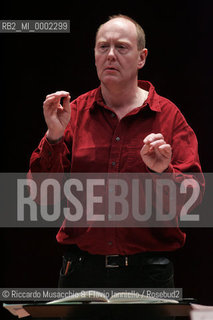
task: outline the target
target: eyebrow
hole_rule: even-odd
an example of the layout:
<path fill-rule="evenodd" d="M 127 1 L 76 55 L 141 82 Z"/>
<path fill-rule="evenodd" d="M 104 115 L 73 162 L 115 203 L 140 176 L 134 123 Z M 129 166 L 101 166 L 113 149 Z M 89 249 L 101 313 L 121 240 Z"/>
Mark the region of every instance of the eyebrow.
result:
<path fill-rule="evenodd" d="M 118 39 L 113 41 L 115 41 L 115 43 L 121 43 L 131 45 L 131 42 L 129 40 L 125 39 Z M 100 39 L 99 38 L 96 42 L 97 44 L 104 43 L 108 43 L 111 41 L 103 38 Z"/>

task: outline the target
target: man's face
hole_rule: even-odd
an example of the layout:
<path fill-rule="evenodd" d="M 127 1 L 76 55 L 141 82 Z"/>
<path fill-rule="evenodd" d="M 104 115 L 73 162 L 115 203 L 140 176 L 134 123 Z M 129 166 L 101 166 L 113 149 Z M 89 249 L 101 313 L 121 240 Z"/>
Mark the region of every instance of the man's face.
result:
<path fill-rule="evenodd" d="M 123 84 L 128 82 L 137 78 L 138 69 L 142 68 L 145 62 L 146 54 L 143 53 L 143 51 L 138 51 L 137 44 L 137 34 L 135 25 L 131 21 L 121 18 L 116 18 L 109 21 L 102 26 L 99 31 L 97 35 L 95 49 L 95 62 L 98 76 L 100 80 L 103 84 L 113 84 L 118 83 Z"/>

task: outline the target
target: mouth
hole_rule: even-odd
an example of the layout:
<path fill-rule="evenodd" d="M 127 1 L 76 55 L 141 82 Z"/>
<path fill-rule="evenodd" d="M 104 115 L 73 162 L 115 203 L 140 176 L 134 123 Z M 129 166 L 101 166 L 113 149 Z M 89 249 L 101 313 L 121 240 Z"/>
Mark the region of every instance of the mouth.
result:
<path fill-rule="evenodd" d="M 107 67 L 103 70 L 112 71 L 117 71 L 119 70 L 113 67 Z"/>

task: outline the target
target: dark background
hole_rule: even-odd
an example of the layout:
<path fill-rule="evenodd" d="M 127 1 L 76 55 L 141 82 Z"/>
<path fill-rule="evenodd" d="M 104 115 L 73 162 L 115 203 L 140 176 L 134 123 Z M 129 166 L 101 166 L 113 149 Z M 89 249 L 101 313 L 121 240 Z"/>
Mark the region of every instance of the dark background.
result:
<path fill-rule="evenodd" d="M 81 0 L 71 1 L 25 3 L 7 0 L 0 4 L 0 19 L 67 19 L 71 21 L 71 32 L 67 34 L 0 34 L 0 64 L 1 70 L 0 83 L 1 115 L 0 119 L 1 129 L 1 172 L 28 172 L 30 154 L 35 149 L 47 129 L 43 118 L 42 105 L 46 95 L 57 90 L 65 90 L 70 92 L 73 99 L 85 92 L 94 88 L 99 84 L 95 70 L 93 52 L 95 32 L 98 26 L 106 20 L 109 15 L 120 13 L 127 14 L 140 23 L 145 30 L 149 52 L 145 67 L 140 74 L 140 78 L 152 82 L 158 93 L 172 100 L 180 109 L 198 137 L 200 158 L 204 173 L 213 171 L 212 114 L 212 101 L 211 97 L 212 83 L 212 30 L 213 8 L 212 1 L 161 1 L 145 0 L 124 2 L 110 1 L 85 1 Z M 56 287 L 61 260 L 55 237 L 57 229 L 2 229 L 0 234 L 1 248 L 1 264 L 3 268 L 1 275 L 1 287 Z M 197 297 L 200 303 L 213 305 L 213 274 L 213 233 L 211 228 L 199 229 L 188 228 L 187 233 L 187 241 L 185 247 L 177 252 L 175 258 L 176 286 L 183 288 L 184 296 Z M 11 317 L 5 310 L 4 319 Z"/>

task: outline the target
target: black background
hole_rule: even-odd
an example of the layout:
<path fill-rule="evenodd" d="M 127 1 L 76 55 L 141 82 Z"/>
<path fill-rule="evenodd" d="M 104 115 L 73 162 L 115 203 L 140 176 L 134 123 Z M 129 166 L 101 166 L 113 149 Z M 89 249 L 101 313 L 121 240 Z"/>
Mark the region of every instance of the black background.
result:
<path fill-rule="evenodd" d="M 0 83 L 1 115 L 0 119 L 1 129 L 1 172 L 28 172 L 30 154 L 35 149 L 47 129 L 43 118 L 42 105 L 46 95 L 57 90 L 65 90 L 70 92 L 73 99 L 83 93 L 96 87 L 99 83 L 95 70 L 93 53 L 95 33 L 98 26 L 106 20 L 109 15 L 120 13 L 129 15 L 141 24 L 146 33 L 149 54 L 145 67 L 140 73 L 140 78 L 151 81 L 159 94 L 171 100 L 178 106 L 197 135 L 201 163 L 204 172 L 213 172 L 212 114 L 212 37 L 213 1 L 160 1 L 148 0 L 123 2 L 111 1 L 80 1 L 32 2 L 5 1 L 1 6 L 0 19 L 70 19 L 71 29 L 70 34 L 0 34 L 0 62 L 1 70 Z M 61 258 L 55 238 L 57 230 L 53 229 L 1 229 L 1 250 L 3 271 L 1 271 L 1 287 L 56 287 Z M 212 273 L 213 263 L 213 233 L 211 228 L 204 229 L 188 229 L 186 246 L 177 252 L 175 259 L 176 287 L 183 287 L 184 295 L 198 298 L 200 303 L 213 305 L 213 277 Z M 4 318 L 10 318 L 10 315 L 4 312 Z"/>

